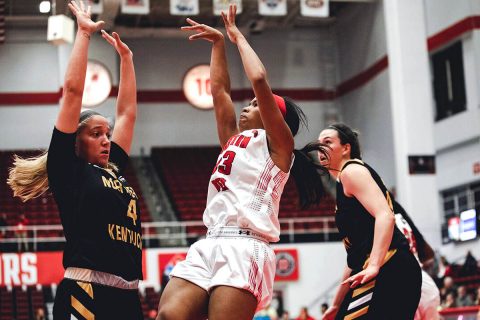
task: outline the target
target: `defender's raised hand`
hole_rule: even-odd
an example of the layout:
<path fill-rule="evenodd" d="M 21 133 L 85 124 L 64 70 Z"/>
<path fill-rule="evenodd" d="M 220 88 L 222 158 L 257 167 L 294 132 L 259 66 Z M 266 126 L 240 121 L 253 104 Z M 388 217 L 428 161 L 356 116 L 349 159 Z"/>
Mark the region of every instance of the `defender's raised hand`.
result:
<path fill-rule="evenodd" d="M 91 7 L 89 6 L 85 7 L 83 1 L 79 1 L 79 5 L 76 1 L 72 0 L 68 5 L 73 15 L 76 17 L 77 21 L 78 29 L 89 34 L 91 34 L 101 29 L 105 23 L 103 21 L 93 22 L 91 19 Z"/>
<path fill-rule="evenodd" d="M 101 30 L 102 36 L 102 37 L 114 47 L 120 56 L 120 57 L 133 56 L 132 52 L 126 44 L 121 40 L 119 35 L 115 32 L 112 32 L 112 35 L 108 34 L 105 30 Z"/>
<path fill-rule="evenodd" d="M 227 33 L 228 36 L 231 42 L 236 44 L 239 37 L 243 37 L 243 35 L 238 28 L 235 23 L 236 9 L 236 4 L 230 4 L 229 9 L 228 15 L 223 12 L 221 13 L 225 26 Z"/>
<path fill-rule="evenodd" d="M 219 31 L 211 27 L 204 24 L 200 24 L 193 20 L 189 18 L 185 19 L 191 26 L 185 26 L 181 27 L 181 31 L 196 31 L 197 33 L 193 35 L 189 36 L 189 40 L 203 39 L 214 43 L 219 40 L 223 40 L 224 38 L 223 34 Z"/>

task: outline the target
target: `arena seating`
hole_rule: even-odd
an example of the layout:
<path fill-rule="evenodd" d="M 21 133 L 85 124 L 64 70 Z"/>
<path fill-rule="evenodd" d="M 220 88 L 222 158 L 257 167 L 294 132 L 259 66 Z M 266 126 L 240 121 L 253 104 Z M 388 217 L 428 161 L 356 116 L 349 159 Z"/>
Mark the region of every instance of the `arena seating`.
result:
<path fill-rule="evenodd" d="M 45 302 L 52 302 L 51 287 L 22 286 L 9 287 L 11 288 L 3 287 L 0 288 L 0 320 L 12 320 L 10 319 L 25 320 L 34 319 L 35 311 L 40 308 L 46 309 Z"/>
<path fill-rule="evenodd" d="M 35 312 L 40 308 L 44 309 L 45 314 L 47 309 L 46 303 L 51 303 L 54 299 L 51 286 L 20 286 L 6 287 L 0 287 L 0 320 L 10 320 L 14 319 L 19 320 L 25 320 L 34 319 Z M 157 310 L 160 297 L 160 293 L 155 291 L 153 287 L 145 287 L 145 294 L 139 294 L 142 305 L 142 310 L 145 318 L 147 319 L 148 312 L 151 310 Z"/>
<path fill-rule="evenodd" d="M 4 151 L 0 152 L 0 181 L 3 181 L 0 184 L 0 213 L 6 213 L 8 226 L 13 226 L 17 225 L 20 213 L 24 213 L 28 221 L 29 225 L 47 225 L 60 224 L 60 219 L 57 207 L 52 195 L 48 192 L 41 196 L 23 203 L 17 198 L 13 198 L 13 192 L 6 183 L 8 175 L 8 170 L 12 165 L 13 155 L 16 154 L 22 157 L 30 157 L 38 155 L 41 151 L 24 151 Z M 129 184 L 139 196 L 140 200 L 139 202 L 142 215 L 142 221 L 151 221 L 150 214 L 142 196 L 137 178 L 130 165 L 126 168 L 125 177 Z M 62 231 L 46 231 L 38 231 L 37 237 L 55 237 L 63 235 Z"/>

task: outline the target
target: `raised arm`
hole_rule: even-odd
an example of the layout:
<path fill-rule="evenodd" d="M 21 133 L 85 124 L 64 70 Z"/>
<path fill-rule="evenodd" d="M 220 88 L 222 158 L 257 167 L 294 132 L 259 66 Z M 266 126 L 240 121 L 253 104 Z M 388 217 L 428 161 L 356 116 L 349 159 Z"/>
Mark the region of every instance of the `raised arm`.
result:
<path fill-rule="evenodd" d="M 392 239 L 395 222 L 394 214 L 381 190 L 375 182 L 369 171 L 365 167 L 358 165 L 350 165 L 342 171 L 341 180 L 344 187 L 344 191 L 346 195 L 355 197 L 375 219 L 373 245 L 369 260 L 368 266 L 362 271 L 344 281 L 344 283 L 351 283 L 351 287 L 355 287 L 372 279 L 378 274 L 379 270 L 383 263 Z"/>
<path fill-rule="evenodd" d="M 136 80 L 132 53 L 128 46 L 123 42 L 121 40 L 118 34 L 114 32 L 110 35 L 102 29 L 102 37 L 114 47 L 120 56 L 120 74 L 119 89 L 116 107 L 116 121 L 112 136 L 112 140 L 116 143 L 128 154 L 129 154 L 133 137 L 134 129 L 137 113 L 137 101 Z"/>
<path fill-rule="evenodd" d="M 90 5 L 86 10 L 81 0 L 79 6 L 75 1 L 71 1 L 68 5 L 71 11 L 76 18 L 78 28 L 74 44 L 66 71 L 63 89 L 62 105 L 55 124 L 57 129 L 65 133 L 72 133 L 77 130 L 85 81 L 87 64 L 88 48 L 91 35 L 102 27 L 104 23 L 103 21 L 93 22 L 90 17 Z"/>
<path fill-rule="evenodd" d="M 232 136 L 238 133 L 238 129 L 236 121 L 236 117 L 233 103 L 230 94 L 230 79 L 228 71 L 227 60 L 225 52 L 225 43 L 223 34 L 219 31 L 206 25 L 198 23 L 188 17 L 187 21 L 191 26 L 181 27 L 185 31 L 196 31 L 197 33 L 189 37 L 190 40 L 204 39 L 212 43 L 212 47 L 210 67 L 211 92 L 212 94 L 217 124 L 217 130 L 220 143 L 223 146 L 228 140 Z"/>
<path fill-rule="evenodd" d="M 258 56 L 249 44 L 244 36 L 239 30 L 235 24 L 236 5 L 230 4 L 228 15 L 222 12 L 222 16 L 230 40 L 237 45 L 247 77 L 251 83 L 260 109 L 260 113 L 264 127 L 267 133 L 271 156 L 275 163 L 281 168 L 289 168 L 291 160 L 291 156 L 294 146 L 293 136 L 276 104 L 274 97 L 267 79 L 267 74 L 264 66 Z"/>

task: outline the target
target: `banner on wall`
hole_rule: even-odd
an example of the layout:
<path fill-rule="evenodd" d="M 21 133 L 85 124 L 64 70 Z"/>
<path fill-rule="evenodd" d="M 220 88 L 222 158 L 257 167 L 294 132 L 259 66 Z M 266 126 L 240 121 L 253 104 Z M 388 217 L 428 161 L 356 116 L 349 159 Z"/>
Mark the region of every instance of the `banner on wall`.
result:
<path fill-rule="evenodd" d="M 158 255 L 158 269 L 159 279 L 161 286 L 165 285 L 168 281 L 170 273 L 178 262 L 185 260 L 186 256 L 186 252 L 179 252 L 177 253 L 167 253 Z"/>
<path fill-rule="evenodd" d="M 238 14 L 242 13 L 242 0 L 213 0 L 213 11 L 214 15 L 219 16 L 220 16 L 222 11 L 226 13 L 228 13 L 230 3 L 231 4 L 236 4 L 237 9 L 236 13 Z"/>
<path fill-rule="evenodd" d="M 64 270 L 62 264 L 62 252 L 43 252 L 41 253 L 5 253 L 0 255 L 0 286 L 8 286 L 31 285 L 39 284 L 46 285 L 59 283 L 63 278 Z"/>
<path fill-rule="evenodd" d="M 328 17 L 329 15 L 329 0 L 301 0 L 301 15 L 309 17 Z"/>
<path fill-rule="evenodd" d="M 103 0 L 88 0 L 88 4 L 91 8 L 91 13 L 94 14 L 101 14 L 103 11 Z"/>
<path fill-rule="evenodd" d="M 260 15 L 269 16 L 283 16 L 287 14 L 287 1 L 285 0 L 258 0 L 258 4 L 259 8 L 258 10 Z"/>
<path fill-rule="evenodd" d="M 299 266 L 297 249 L 274 249 L 276 256 L 276 270 L 275 281 L 297 281 L 299 278 Z M 186 251 L 179 251 L 177 252 L 168 252 L 166 253 L 158 252 L 158 277 L 161 284 L 164 285 L 168 280 L 168 276 L 175 265 L 186 258 Z"/>
<path fill-rule="evenodd" d="M 0 254 L 0 286 L 9 286 L 32 285 L 40 284 L 45 285 L 58 284 L 63 279 L 64 271 L 62 262 L 63 252 L 59 251 L 55 252 L 21 253 L 6 253 Z M 165 285 L 168 280 L 168 276 L 176 264 L 185 259 L 187 252 L 187 248 L 179 248 L 175 249 L 148 249 L 143 251 L 143 266 L 144 284 L 153 286 L 158 285 Z M 275 281 L 297 281 L 299 278 L 299 263 L 297 249 L 292 249 L 274 249 L 276 256 L 276 272 Z"/>
<path fill-rule="evenodd" d="M 125 14 L 149 14 L 150 10 L 150 7 L 149 0 L 122 0 L 121 5 L 121 12 Z"/>
<path fill-rule="evenodd" d="M 197 0 L 170 0 L 170 14 L 173 15 L 197 15 L 199 12 L 199 1 Z"/>
<path fill-rule="evenodd" d="M 276 270 L 275 281 L 297 281 L 299 278 L 299 263 L 297 249 L 279 249 L 274 251 L 276 255 Z"/>

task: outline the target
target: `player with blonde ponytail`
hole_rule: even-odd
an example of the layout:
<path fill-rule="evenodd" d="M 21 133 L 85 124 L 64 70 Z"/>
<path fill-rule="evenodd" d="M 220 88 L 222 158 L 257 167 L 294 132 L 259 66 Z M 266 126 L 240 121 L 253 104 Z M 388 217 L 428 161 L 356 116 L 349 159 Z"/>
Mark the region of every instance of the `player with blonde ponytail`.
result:
<path fill-rule="evenodd" d="M 68 6 L 76 18 L 78 29 L 65 75 L 62 104 L 56 121 L 48 151 L 37 157 L 22 159 L 16 156 L 8 181 L 15 195 L 25 201 L 39 196 L 49 190 L 52 194 L 57 204 L 66 240 L 63 259 L 66 274 L 57 289 L 53 311 L 54 319 L 144 319 L 138 294 L 138 283 L 142 278 L 142 249 L 140 211 L 137 207 L 138 196 L 122 175 L 128 161 L 137 111 L 136 83 L 132 52 L 114 31 L 112 35 L 102 30 L 102 36 L 120 55 L 120 77 L 114 129 L 106 118 L 93 110 L 81 111 L 83 92 L 85 84 L 88 50 L 91 36 L 102 28 L 103 22 L 92 22 L 90 15 L 90 7 L 85 8 L 83 2 L 72 1 Z M 131 235 L 126 239 L 113 236 L 112 229 L 120 230 Z"/>

